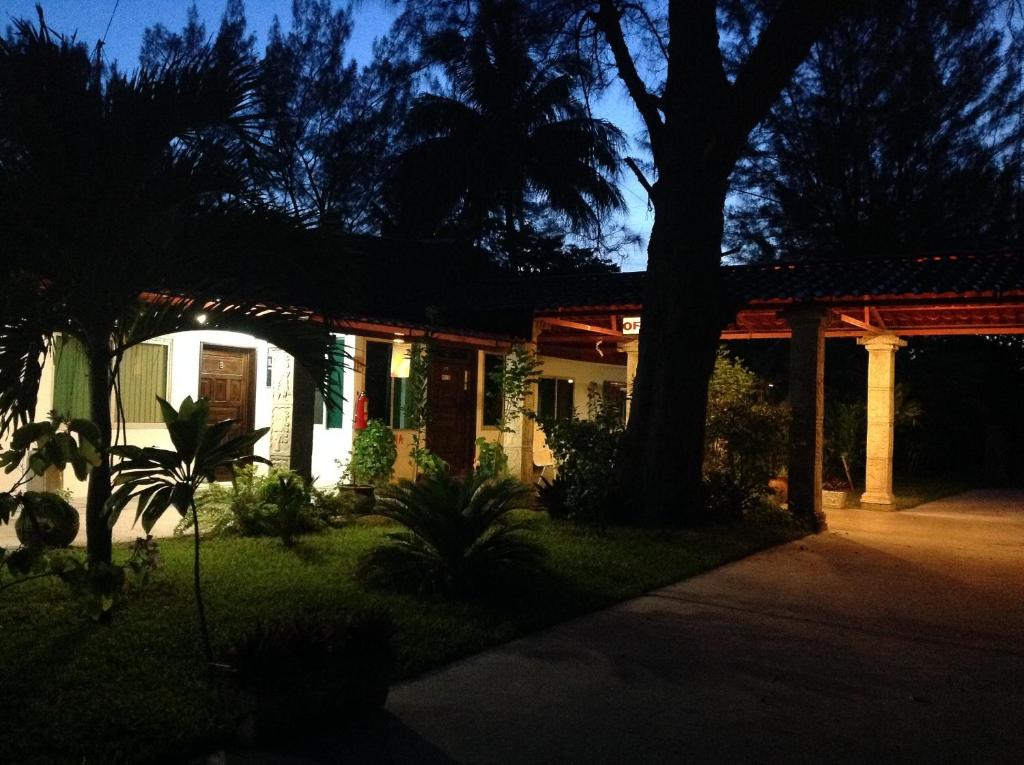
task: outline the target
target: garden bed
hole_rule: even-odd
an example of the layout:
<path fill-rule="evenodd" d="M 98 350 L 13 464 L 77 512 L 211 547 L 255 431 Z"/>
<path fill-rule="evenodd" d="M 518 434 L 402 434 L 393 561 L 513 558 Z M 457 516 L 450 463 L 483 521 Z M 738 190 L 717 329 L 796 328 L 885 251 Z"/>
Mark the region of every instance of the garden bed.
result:
<path fill-rule="evenodd" d="M 230 538 L 207 541 L 203 551 L 205 593 L 215 646 L 223 647 L 242 636 L 260 620 L 284 618 L 312 609 L 344 610 L 382 605 L 394 615 L 398 656 L 397 678 L 405 678 L 565 619 L 635 596 L 793 537 L 793 532 L 774 528 L 702 531 L 609 529 L 604 534 L 554 521 L 538 521 L 530 531 L 547 551 L 553 578 L 542 587 L 529 587 L 516 594 L 485 600 L 456 602 L 362 589 L 353 577 L 357 561 L 387 533 L 388 527 L 356 525 L 305 537 L 289 550 L 276 540 Z M 220 712 L 224 707 L 204 679 L 190 583 L 191 549 L 189 540 L 161 541 L 162 566 L 152 583 L 119 606 L 109 627 L 84 619 L 63 586 L 50 580 L 30 583 L 0 595 L 0 630 L 4 648 L 0 661 L 0 714 L 4 760 L 20 762 L 151 761 L 172 755 L 179 758 L 217 746 L 232 733 Z"/>

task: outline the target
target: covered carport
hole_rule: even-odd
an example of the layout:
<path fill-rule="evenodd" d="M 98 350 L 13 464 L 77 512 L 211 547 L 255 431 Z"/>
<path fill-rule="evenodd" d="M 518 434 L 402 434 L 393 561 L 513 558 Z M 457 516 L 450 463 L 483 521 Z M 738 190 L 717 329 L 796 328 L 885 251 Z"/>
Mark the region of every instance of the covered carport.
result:
<path fill-rule="evenodd" d="M 868 356 L 865 490 L 860 499 L 863 506 L 887 507 L 893 504 L 894 385 L 898 351 L 918 336 L 1024 334 L 1024 256 L 1018 252 L 948 254 L 924 257 L 727 266 L 722 271 L 727 294 L 736 307 L 735 318 L 723 329 L 722 340 L 789 339 L 790 421 L 789 500 L 793 512 L 826 527 L 821 505 L 826 339 L 855 337 Z M 639 272 L 532 278 L 505 285 L 496 307 L 530 305 L 534 316 L 533 341 L 543 354 L 576 358 L 598 355 L 627 365 L 627 392 L 634 377 L 639 348 L 645 274 Z"/>

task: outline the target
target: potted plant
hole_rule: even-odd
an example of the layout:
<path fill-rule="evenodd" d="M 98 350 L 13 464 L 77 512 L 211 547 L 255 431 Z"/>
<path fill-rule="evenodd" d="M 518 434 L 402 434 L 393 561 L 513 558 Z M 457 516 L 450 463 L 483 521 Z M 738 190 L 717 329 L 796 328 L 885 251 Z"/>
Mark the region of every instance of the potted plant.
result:
<path fill-rule="evenodd" d="M 840 509 L 846 506 L 854 490 L 851 469 L 851 463 L 861 464 L 864 441 L 863 431 L 866 420 L 866 405 L 862 400 L 852 402 L 836 402 L 826 413 L 825 465 L 826 475 L 822 487 L 822 505 L 824 509 Z"/>
<path fill-rule="evenodd" d="M 338 487 L 340 491 L 353 492 L 358 496 L 358 504 L 372 503 L 375 487 L 388 483 L 393 475 L 394 465 L 397 459 L 397 447 L 394 432 L 379 420 L 369 420 L 366 428 L 356 432 L 350 458 L 344 469 L 341 482 Z"/>

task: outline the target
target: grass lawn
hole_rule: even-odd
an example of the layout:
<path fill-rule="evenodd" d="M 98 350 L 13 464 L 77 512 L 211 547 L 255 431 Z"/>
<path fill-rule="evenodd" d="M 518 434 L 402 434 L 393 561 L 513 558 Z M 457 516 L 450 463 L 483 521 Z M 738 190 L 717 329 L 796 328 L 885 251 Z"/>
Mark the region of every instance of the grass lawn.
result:
<path fill-rule="evenodd" d="M 32 582 L 0 594 L 0 762 L 110 762 L 179 759 L 215 746 L 226 734 L 224 706 L 204 680 L 191 588 L 191 551 L 188 539 L 161 541 L 162 565 L 153 583 L 120 604 L 110 627 L 87 621 L 59 582 Z M 215 643 L 224 647 L 261 620 L 283 618 L 312 609 L 339 609 L 382 604 L 393 613 L 399 657 L 398 678 L 406 678 L 484 648 L 678 580 L 793 537 L 793 532 L 776 528 L 751 528 L 738 530 L 670 531 L 613 529 L 601 534 L 560 522 L 538 521 L 530 532 L 546 547 L 553 576 L 547 586 L 530 588 L 514 598 L 490 602 L 457 602 L 366 590 L 354 581 L 353 572 L 360 555 L 379 543 L 386 527 L 358 525 L 306 537 L 292 550 L 271 539 L 222 539 L 203 542 L 204 590 Z"/>

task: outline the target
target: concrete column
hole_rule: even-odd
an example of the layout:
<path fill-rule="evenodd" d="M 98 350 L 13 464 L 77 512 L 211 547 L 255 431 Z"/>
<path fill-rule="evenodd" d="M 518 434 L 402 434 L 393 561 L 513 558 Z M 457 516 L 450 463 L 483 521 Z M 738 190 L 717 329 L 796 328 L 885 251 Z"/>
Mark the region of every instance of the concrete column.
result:
<path fill-rule="evenodd" d="M 294 361 L 290 355 L 280 349 L 271 347 L 268 351 L 273 361 L 272 388 L 272 403 L 269 458 L 276 466 L 287 468 L 290 462 L 292 447 L 293 383 Z"/>
<path fill-rule="evenodd" d="M 627 423 L 630 415 L 634 380 L 636 373 L 638 361 L 639 345 L 639 337 L 632 340 L 618 344 L 618 349 L 626 354 L 627 358 L 626 369 L 626 408 L 625 415 Z"/>
<path fill-rule="evenodd" d="M 821 505 L 823 447 L 824 394 L 824 367 L 825 345 L 824 327 L 825 309 L 812 307 L 796 309 L 787 313 L 785 318 L 791 329 L 789 398 L 791 410 L 788 501 L 791 512 L 818 532 L 826 529 L 826 521 Z"/>
<path fill-rule="evenodd" d="M 865 491 L 861 498 L 861 505 L 893 505 L 895 501 L 892 489 L 892 473 L 895 403 L 894 395 L 895 379 L 895 352 L 907 343 L 894 335 L 886 334 L 859 338 L 857 342 L 868 350 L 867 435 L 865 478 Z"/>

